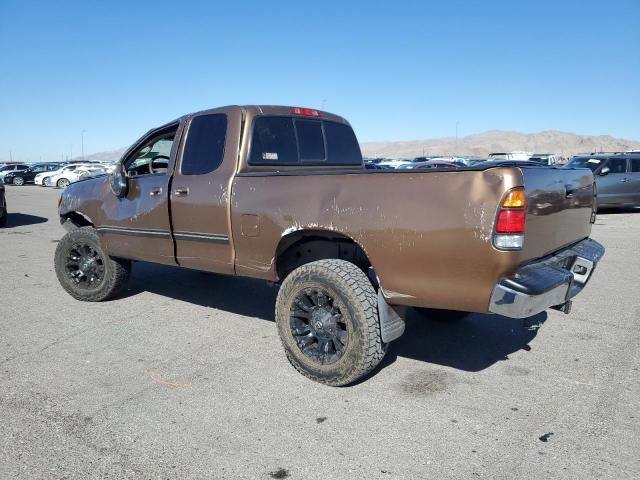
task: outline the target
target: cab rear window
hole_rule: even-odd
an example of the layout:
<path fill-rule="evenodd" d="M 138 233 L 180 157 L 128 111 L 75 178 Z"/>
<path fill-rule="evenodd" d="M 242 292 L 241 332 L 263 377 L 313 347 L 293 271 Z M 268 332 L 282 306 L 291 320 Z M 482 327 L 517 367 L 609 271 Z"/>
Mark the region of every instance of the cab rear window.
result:
<path fill-rule="evenodd" d="M 291 117 L 266 116 L 257 118 L 254 122 L 249 160 L 250 164 L 257 165 L 362 165 L 362 158 L 358 143 L 352 129 L 346 124 L 324 120 L 306 119 Z"/>

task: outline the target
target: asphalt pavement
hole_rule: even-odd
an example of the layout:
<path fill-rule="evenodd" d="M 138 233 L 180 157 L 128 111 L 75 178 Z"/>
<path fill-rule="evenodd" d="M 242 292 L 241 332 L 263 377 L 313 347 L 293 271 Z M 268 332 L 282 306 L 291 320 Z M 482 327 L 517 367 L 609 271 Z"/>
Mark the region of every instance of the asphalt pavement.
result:
<path fill-rule="evenodd" d="M 273 320 L 277 287 L 263 282 L 138 263 L 127 291 L 117 299 L 97 305 L 74 300 L 59 287 L 53 268 L 53 252 L 64 232 L 56 216 L 58 189 L 7 186 L 9 224 L 0 234 L 0 479 L 87 479 L 91 478 L 190 479 L 456 479 L 481 477 L 495 479 L 640 479 L 640 210 L 599 214 L 592 236 L 608 249 L 590 284 L 576 300 L 570 316 L 552 310 L 524 321 L 476 314 L 457 322 L 410 313 L 405 335 L 393 344 L 380 370 L 351 388 L 332 388 L 313 383 L 296 372 L 286 361 Z"/>

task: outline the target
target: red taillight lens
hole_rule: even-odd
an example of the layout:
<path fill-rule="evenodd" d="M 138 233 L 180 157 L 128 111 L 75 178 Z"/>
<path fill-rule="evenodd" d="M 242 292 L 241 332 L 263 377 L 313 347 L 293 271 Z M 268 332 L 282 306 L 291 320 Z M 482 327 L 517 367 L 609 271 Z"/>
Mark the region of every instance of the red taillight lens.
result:
<path fill-rule="evenodd" d="M 319 117 L 320 113 L 316 110 L 311 109 L 307 108 L 291 107 L 290 110 L 291 113 L 297 115 L 309 116 L 314 117 Z"/>
<path fill-rule="evenodd" d="M 522 233 L 525 231 L 526 213 L 523 209 L 512 210 L 501 210 L 498 215 L 496 226 L 496 233 L 503 234 L 509 234 Z"/>

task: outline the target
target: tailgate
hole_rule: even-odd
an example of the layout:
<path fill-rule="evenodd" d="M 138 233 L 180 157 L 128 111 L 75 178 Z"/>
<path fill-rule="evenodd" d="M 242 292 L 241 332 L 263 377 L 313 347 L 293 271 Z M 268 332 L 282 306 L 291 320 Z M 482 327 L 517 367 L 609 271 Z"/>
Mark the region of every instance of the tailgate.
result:
<path fill-rule="evenodd" d="M 593 175 L 589 169 L 559 169 L 524 167 L 522 170 L 527 198 L 527 216 L 524 246 L 520 253 L 522 262 L 545 256 L 589 236 L 591 231 L 591 219 L 594 206 Z"/>

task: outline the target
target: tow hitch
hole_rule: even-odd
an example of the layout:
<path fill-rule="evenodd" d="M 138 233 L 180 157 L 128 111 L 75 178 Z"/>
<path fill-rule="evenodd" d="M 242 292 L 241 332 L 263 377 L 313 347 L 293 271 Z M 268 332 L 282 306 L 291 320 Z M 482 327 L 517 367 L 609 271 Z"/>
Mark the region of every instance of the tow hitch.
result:
<path fill-rule="evenodd" d="M 569 314 L 571 311 L 572 305 L 572 301 L 570 300 L 561 304 L 553 306 L 551 308 L 562 312 L 565 314 Z"/>

